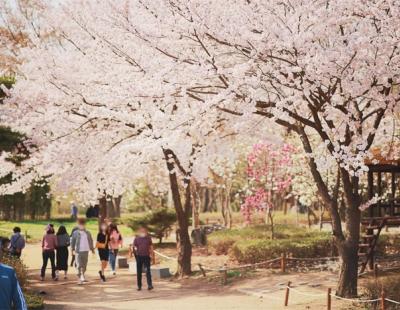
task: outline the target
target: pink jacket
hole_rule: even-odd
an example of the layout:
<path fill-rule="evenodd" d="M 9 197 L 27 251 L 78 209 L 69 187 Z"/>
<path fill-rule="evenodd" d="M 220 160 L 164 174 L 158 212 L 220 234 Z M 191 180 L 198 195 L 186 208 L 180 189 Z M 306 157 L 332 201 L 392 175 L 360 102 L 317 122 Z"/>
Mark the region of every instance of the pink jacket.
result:
<path fill-rule="evenodd" d="M 46 234 L 43 236 L 42 243 L 42 249 L 45 250 L 55 250 L 57 247 L 57 239 L 56 235 L 52 234 Z"/>
<path fill-rule="evenodd" d="M 122 246 L 122 238 L 121 234 L 115 231 L 113 231 L 109 237 L 109 243 L 108 245 L 109 249 L 114 249 L 112 250 L 119 249 L 120 246 Z"/>

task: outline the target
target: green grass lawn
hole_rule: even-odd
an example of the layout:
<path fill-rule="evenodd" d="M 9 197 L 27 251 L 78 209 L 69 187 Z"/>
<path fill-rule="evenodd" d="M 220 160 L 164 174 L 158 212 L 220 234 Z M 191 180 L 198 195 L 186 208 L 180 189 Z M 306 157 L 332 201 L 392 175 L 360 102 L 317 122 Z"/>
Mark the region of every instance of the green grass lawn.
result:
<path fill-rule="evenodd" d="M 28 220 L 19 222 L 5 221 L 0 221 L 0 236 L 10 237 L 12 233 L 12 229 L 16 226 L 19 226 L 21 229 L 23 234 L 28 236 L 28 242 L 36 242 L 41 240 L 44 233 L 45 226 L 49 223 L 54 224 L 56 231 L 60 225 L 64 225 L 66 228 L 69 234 L 75 225 L 75 221 L 70 220 L 54 219 L 51 220 Z M 96 219 L 92 219 L 87 221 L 87 229 L 91 232 L 95 239 L 98 231 L 98 223 Z M 120 233 L 121 231 L 122 236 L 129 237 L 133 235 L 133 233 L 131 229 L 124 225 L 119 225 Z"/>

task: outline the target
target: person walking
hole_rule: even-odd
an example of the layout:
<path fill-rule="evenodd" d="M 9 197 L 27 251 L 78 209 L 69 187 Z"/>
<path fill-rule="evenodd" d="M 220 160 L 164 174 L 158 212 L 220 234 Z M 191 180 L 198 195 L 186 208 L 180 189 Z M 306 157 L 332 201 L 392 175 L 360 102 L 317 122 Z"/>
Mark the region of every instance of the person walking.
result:
<path fill-rule="evenodd" d="M 109 242 L 107 230 L 108 229 L 107 224 L 103 223 L 102 223 L 100 227 L 99 232 L 97 236 L 97 240 L 96 247 L 98 250 L 98 252 L 100 260 L 100 266 L 101 268 L 99 272 L 100 277 L 103 282 L 107 281 L 106 280 L 105 275 L 105 270 L 107 266 L 109 259 L 109 251 L 108 244 Z"/>
<path fill-rule="evenodd" d="M 73 252 L 73 249 L 71 249 L 71 260 L 70 267 L 76 267 L 75 258 L 75 256 Z M 72 229 L 70 236 L 70 240 L 71 240 L 73 235 L 76 230 L 78 230 L 78 219 L 76 219 L 76 224 Z"/>
<path fill-rule="evenodd" d="M 0 305 L 2 310 L 9 310 L 13 309 L 18 310 L 28 310 L 26 302 L 17 278 L 15 270 L 11 267 L 7 265 L 1 263 L 2 252 L 2 248 L 0 246 Z"/>
<path fill-rule="evenodd" d="M 66 230 L 65 226 L 61 225 L 58 230 L 56 235 L 57 239 L 56 265 L 57 279 L 60 271 L 64 271 L 64 279 L 67 279 L 68 266 L 68 262 L 69 250 L 68 250 L 70 243 L 70 237 Z"/>
<path fill-rule="evenodd" d="M 134 255 L 136 260 L 137 276 L 137 289 L 140 291 L 142 288 L 142 277 L 143 267 L 145 268 L 148 290 L 152 290 L 153 288 L 151 272 L 151 263 L 155 265 L 155 259 L 153 246 L 151 237 L 149 236 L 147 228 L 143 227 L 140 227 L 132 245 L 132 252 Z"/>
<path fill-rule="evenodd" d="M 116 261 L 118 253 L 120 247 L 122 247 L 123 241 L 122 236 L 120 233 L 116 224 L 111 223 L 109 226 L 109 235 L 108 233 L 109 241 L 109 245 L 108 243 L 109 251 L 109 261 L 111 269 L 113 275 L 116 275 Z"/>
<path fill-rule="evenodd" d="M 24 249 L 25 245 L 25 240 L 21 233 L 21 231 L 20 227 L 14 227 L 13 232 L 13 234 L 10 239 L 9 251 L 12 256 L 19 258 L 21 257 L 22 251 Z"/>
<path fill-rule="evenodd" d="M 53 280 L 57 281 L 58 279 L 56 275 L 55 256 L 55 251 L 57 247 L 57 238 L 54 233 L 55 233 L 54 229 L 50 223 L 46 228 L 46 232 L 42 240 L 42 254 L 43 264 L 41 270 L 41 281 L 43 281 L 45 277 L 45 273 L 47 266 L 48 260 L 50 260 Z"/>
<path fill-rule="evenodd" d="M 73 200 L 72 202 L 71 200 L 71 207 L 70 205 L 71 211 L 71 218 L 75 220 L 77 219 L 78 215 L 78 208 Z"/>
<path fill-rule="evenodd" d="M 73 233 L 71 241 L 71 246 L 73 253 L 76 257 L 76 261 L 77 275 L 79 280 L 78 284 L 82 284 L 86 282 L 85 273 L 87 268 L 89 251 L 94 252 L 93 240 L 90 232 L 86 230 L 86 223 L 85 219 L 78 219 L 78 229 Z"/>

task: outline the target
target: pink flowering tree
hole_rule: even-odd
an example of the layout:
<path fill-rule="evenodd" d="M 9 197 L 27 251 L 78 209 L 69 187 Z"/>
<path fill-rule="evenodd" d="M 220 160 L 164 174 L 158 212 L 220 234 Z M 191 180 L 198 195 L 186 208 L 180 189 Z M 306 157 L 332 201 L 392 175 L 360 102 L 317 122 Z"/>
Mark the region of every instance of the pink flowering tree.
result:
<path fill-rule="evenodd" d="M 241 208 L 242 213 L 247 223 L 251 223 L 251 217 L 254 211 L 262 211 L 266 213 L 266 222 L 271 224 L 272 236 L 273 238 L 273 211 L 276 206 L 276 198 L 283 195 L 287 191 L 291 184 L 292 179 L 290 171 L 292 164 L 292 155 L 295 150 L 294 147 L 288 144 L 277 145 L 266 142 L 262 142 L 254 145 L 251 151 L 247 157 L 247 173 L 249 180 L 249 186 L 248 193 Z"/>

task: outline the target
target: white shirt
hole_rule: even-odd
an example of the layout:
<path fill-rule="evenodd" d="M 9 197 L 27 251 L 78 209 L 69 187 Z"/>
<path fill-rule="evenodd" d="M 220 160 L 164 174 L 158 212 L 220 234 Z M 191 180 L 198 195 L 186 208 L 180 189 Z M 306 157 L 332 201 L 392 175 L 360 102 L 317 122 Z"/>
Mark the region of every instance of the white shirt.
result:
<path fill-rule="evenodd" d="M 84 231 L 79 231 L 80 235 L 79 252 L 86 252 L 90 251 L 89 243 L 87 233 Z"/>

